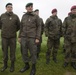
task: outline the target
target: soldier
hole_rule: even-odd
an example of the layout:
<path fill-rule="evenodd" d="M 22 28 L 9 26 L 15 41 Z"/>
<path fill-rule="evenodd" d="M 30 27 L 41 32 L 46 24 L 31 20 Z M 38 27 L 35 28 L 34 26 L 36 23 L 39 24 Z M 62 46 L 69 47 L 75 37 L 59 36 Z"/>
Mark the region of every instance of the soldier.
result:
<path fill-rule="evenodd" d="M 32 68 L 30 74 L 31 75 L 35 75 L 36 71 L 36 66 L 37 52 L 37 45 L 39 42 L 40 37 L 41 33 L 41 28 L 40 21 L 38 16 L 34 14 L 33 9 L 33 3 L 28 3 L 27 5 L 26 3 L 26 8 L 27 12 L 23 15 L 21 22 L 20 32 L 18 41 L 21 43 L 22 53 L 22 57 L 25 64 L 24 69 L 23 67 L 20 71 L 21 73 L 24 72 L 30 68 L 29 63 L 28 50 L 28 48 L 31 56 Z"/>
<path fill-rule="evenodd" d="M 12 9 L 13 11 L 13 8 L 12 3 L 7 3 L 6 6 L 6 12 L 1 15 L 1 21 L 0 26 L 1 30 L 2 44 L 3 57 L 4 61 L 3 59 L 4 65 L 1 71 L 2 71 L 2 72 L 6 70 L 8 66 L 7 67 L 8 57 L 8 46 L 10 49 L 10 57 L 11 63 L 10 72 L 13 72 L 14 70 L 15 58 L 16 44 L 16 33 L 20 28 L 20 21 L 17 15 L 13 13 Z"/>
<path fill-rule="evenodd" d="M 71 9 L 71 13 L 69 17 L 68 15 L 67 19 L 66 17 L 63 23 L 63 29 L 64 39 L 65 43 L 64 41 L 66 51 L 65 53 L 65 57 L 64 68 L 65 66 L 66 68 L 71 60 L 71 65 L 75 70 L 76 68 L 76 63 L 75 65 L 76 61 L 76 49 L 75 51 L 76 47 L 76 6 L 72 6 Z M 70 59 L 70 57 L 71 57 L 71 58 Z"/>
<path fill-rule="evenodd" d="M 66 49 L 65 49 L 65 44 L 63 45 L 63 53 L 65 53 L 66 52 Z M 71 15 L 71 12 L 68 13 L 68 16 L 70 16 Z M 66 17 L 66 18 L 68 18 Z M 64 39 L 64 40 L 66 40 Z M 65 42 L 65 41 L 64 41 Z"/>
<path fill-rule="evenodd" d="M 57 52 L 59 48 L 60 41 L 61 31 L 62 24 L 61 20 L 57 17 L 57 9 L 53 9 L 52 12 L 52 16 L 51 16 L 46 20 L 45 27 L 45 34 L 48 38 L 47 45 L 48 49 L 46 53 L 46 63 L 47 65 L 50 61 L 50 57 L 52 51 L 53 60 L 56 64 L 57 62 Z"/>
<path fill-rule="evenodd" d="M 43 20 L 44 19 L 40 18 L 41 26 L 41 32 L 40 41 L 38 45 L 37 46 L 37 58 L 39 58 L 39 56 L 41 49 L 42 37 L 42 36 L 44 29 L 44 25 Z M 33 12 L 35 12 L 35 14 L 39 16 L 39 9 L 37 9 Z"/>

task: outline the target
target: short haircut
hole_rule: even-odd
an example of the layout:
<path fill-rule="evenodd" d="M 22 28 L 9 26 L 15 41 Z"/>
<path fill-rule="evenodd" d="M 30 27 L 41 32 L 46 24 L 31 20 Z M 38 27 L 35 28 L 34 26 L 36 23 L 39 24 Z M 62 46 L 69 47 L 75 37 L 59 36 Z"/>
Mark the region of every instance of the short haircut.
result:
<path fill-rule="evenodd" d="M 12 5 L 12 3 L 7 3 L 6 6 L 7 8 L 8 5 Z"/>

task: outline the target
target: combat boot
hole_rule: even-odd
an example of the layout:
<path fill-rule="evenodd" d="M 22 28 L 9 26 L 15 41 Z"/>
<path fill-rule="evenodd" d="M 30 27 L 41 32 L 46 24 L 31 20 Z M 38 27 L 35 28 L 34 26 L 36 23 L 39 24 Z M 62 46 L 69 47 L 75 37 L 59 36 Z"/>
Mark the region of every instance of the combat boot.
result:
<path fill-rule="evenodd" d="M 7 62 L 4 62 L 4 65 L 1 71 L 2 72 L 4 72 L 7 68 Z"/>
<path fill-rule="evenodd" d="M 11 62 L 10 72 L 14 72 L 14 62 Z"/>
<path fill-rule="evenodd" d="M 25 67 L 20 70 L 21 74 L 22 73 L 24 72 L 30 68 L 29 63 L 25 63 Z"/>
<path fill-rule="evenodd" d="M 36 71 L 36 65 L 34 64 L 33 63 L 30 75 L 35 75 Z"/>

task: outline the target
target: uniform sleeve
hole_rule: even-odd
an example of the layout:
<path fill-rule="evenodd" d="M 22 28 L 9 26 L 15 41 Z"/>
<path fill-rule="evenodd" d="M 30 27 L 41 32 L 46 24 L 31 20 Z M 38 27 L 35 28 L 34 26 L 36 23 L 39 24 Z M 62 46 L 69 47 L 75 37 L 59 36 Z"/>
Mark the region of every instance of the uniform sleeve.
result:
<path fill-rule="evenodd" d="M 36 39 L 40 39 L 41 33 L 41 27 L 40 20 L 38 16 L 36 16 L 36 22 L 37 26 L 36 30 L 37 28 L 36 33 Z"/>
<path fill-rule="evenodd" d="M 17 23 L 16 21 L 17 28 L 17 32 L 20 28 L 20 21 L 18 15 L 17 17 Z"/>
<path fill-rule="evenodd" d="M 67 25 L 66 18 L 65 19 L 63 22 L 62 27 L 62 29 L 63 37 L 66 33 Z"/>
<path fill-rule="evenodd" d="M 48 27 L 49 28 L 48 26 L 50 21 L 49 20 L 48 18 L 45 23 L 44 29 L 45 33 L 46 38 L 47 37 L 49 33 Z"/>
<path fill-rule="evenodd" d="M 62 33 L 62 21 L 60 19 L 60 36 L 62 37 L 63 36 Z"/>
<path fill-rule="evenodd" d="M 17 37 L 21 38 L 22 28 L 23 30 L 23 23 L 22 25 L 23 16 L 21 20 L 20 27 L 19 36 Z"/>

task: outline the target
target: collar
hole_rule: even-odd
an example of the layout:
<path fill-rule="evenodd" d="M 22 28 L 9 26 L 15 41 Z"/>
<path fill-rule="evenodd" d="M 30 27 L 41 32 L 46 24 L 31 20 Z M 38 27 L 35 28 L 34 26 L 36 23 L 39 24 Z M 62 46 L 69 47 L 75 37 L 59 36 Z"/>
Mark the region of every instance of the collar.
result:
<path fill-rule="evenodd" d="M 9 17 L 10 16 L 14 13 L 12 12 L 5 12 L 5 15 L 6 13 Z"/>

